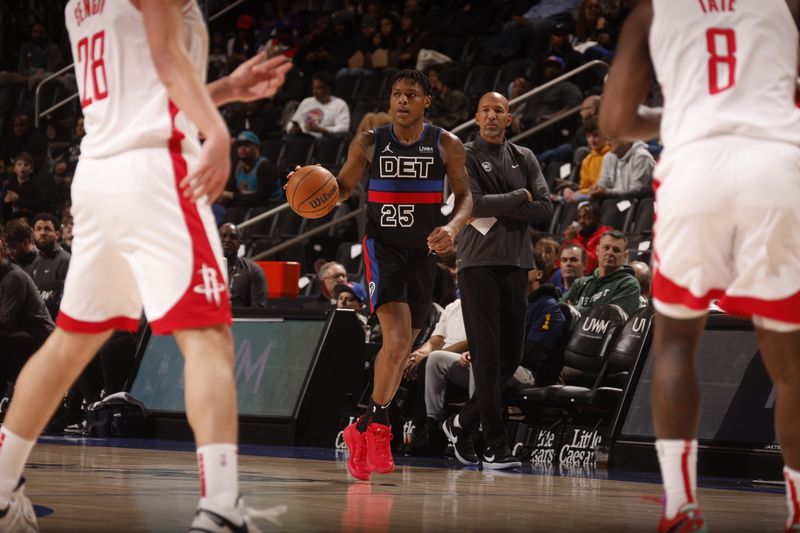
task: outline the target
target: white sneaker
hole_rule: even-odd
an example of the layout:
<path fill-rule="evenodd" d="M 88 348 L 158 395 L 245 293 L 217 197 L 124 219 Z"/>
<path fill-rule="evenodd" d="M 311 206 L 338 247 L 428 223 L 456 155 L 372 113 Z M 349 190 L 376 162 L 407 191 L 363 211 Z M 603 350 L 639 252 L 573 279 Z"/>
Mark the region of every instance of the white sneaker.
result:
<path fill-rule="evenodd" d="M 30 501 L 24 494 L 25 481 L 23 477 L 17 487 L 12 493 L 8 506 L 4 511 L 0 511 L 0 532 L 5 533 L 20 533 L 37 532 L 39 531 L 34 510 Z"/>
<path fill-rule="evenodd" d="M 202 533 L 257 533 L 260 531 L 250 523 L 242 498 L 237 498 L 237 505 L 233 508 L 224 509 L 212 508 L 211 504 L 205 503 L 199 505 L 195 513 L 189 532 Z"/>

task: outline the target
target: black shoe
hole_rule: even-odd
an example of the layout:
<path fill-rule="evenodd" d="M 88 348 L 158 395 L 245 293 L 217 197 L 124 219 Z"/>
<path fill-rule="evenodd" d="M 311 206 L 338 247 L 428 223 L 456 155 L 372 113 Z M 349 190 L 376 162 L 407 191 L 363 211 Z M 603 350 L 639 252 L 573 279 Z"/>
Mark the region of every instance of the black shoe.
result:
<path fill-rule="evenodd" d="M 460 428 L 455 427 L 454 422 L 455 416 L 449 418 L 442 424 L 442 428 L 447 438 L 452 444 L 457 459 L 463 464 L 469 466 L 475 466 L 479 464 L 479 460 L 474 445 L 472 435 L 464 431 Z"/>
<path fill-rule="evenodd" d="M 486 447 L 481 457 L 481 462 L 484 469 L 500 470 L 502 469 L 519 468 L 523 465 L 520 460 L 512 455 L 508 446 L 503 446 L 491 445 Z"/>

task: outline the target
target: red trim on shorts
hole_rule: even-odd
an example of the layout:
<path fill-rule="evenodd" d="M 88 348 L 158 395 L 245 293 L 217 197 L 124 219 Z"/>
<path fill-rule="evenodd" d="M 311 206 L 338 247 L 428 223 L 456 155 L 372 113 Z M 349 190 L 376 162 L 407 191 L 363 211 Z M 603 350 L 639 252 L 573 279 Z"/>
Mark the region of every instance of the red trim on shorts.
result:
<path fill-rule="evenodd" d="M 196 205 L 183 195 L 180 185 L 181 181 L 187 174 L 187 164 L 182 154 L 181 143 L 185 136 L 175 125 L 175 117 L 179 111 L 173 102 L 169 100 L 169 108 L 172 131 L 168 146 L 175 176 L 175 185 L 181 208 L 191 240 L 193 261 L 191 279 L 186 291 L 174 306 L 161 317 L 149 323 L 154 334 L 167 334 L 179 329 L 191 329 L 232 323 L 232 317 L 228 289 L 210 244 L 210 242 Z"/>
<path fill-rule="evenodd" d="M 720 297 L 724 295 L 724 291 L 720 289 L 712 289 L 704 295 L 699 297 L 694 295 L 688 290 L 678 285 L 661 274 L 660 270 L 656 269 L 653 278 L 652 293 L 654 299 L 666 304 L 679 304 L 694 310 L 707 310 L 711 300 Z"/>
<path fill-rule="evenodd" d="M 692 448 L 692 440 L 685 440 L 684 449 L 681 459 L 681 466 L 685 492 L 687 500 L 690 504 L 695 502 L 691 482 L 689 467 L 689 458 Z"/>
<path fill-rule="evenodd" d="M 735 296 L 725 295 L 720 299 L 719 306 L 727 312 L 733 314 L 748 317 L 756 315 L 770 319 L 793 324 L 800 324 L 800 291 L 784 299 L 776 300 L 767 300 L 742 296 Z"/>
<path fill-rule="evenodd" d="M 368 201 L 371 202 L 389 204 L 399 204 L 403 203 L 416 204 L 440 204 L 442 201 L 442 192 L 387 192 L 371 190 L 368 193 Z"/>
<path fill-rule="evenodd" d="M 61 329 L 67 332 L 88 334 L 101 333 L 110 330 L 121 330 L 131 332 L 137 332 L 139 325 L 139 320 L 133 318 L 121 316 L 111 318 L 97 322 L 84 321 L 73 318 L 69 316 L 62 310 L 60 310 L 56 321 L 57 326 Z"/>

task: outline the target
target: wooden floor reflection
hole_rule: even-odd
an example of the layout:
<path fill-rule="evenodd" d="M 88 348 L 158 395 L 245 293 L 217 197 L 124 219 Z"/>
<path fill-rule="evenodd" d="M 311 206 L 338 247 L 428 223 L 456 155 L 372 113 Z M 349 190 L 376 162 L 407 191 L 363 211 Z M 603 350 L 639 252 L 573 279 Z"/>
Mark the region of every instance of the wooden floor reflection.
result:
<path fill-rule="evenodd" d="M 486 473 L 476 470 L 401 466 L 393 475 L 374 475 L 371 483 L 349 481 L 344 462 L 268 457 L 241 456 L 241 486 L 248 506 L 272 517 L 256 521 L 263 531 L 654 531 L 660 510 L 660 486 L 656 484 L 585 477 L 504 473 Z M 199 494 L 194 453 L 188 452 L 43 444 L 34 449 L 27 472 L 28 492 L 37 509 L 41 531 L 186 531 Z M 702 489 L 698 493 L 712 531 L 779 531 L 786 512 L 782 494 L 734 490 Z"/>

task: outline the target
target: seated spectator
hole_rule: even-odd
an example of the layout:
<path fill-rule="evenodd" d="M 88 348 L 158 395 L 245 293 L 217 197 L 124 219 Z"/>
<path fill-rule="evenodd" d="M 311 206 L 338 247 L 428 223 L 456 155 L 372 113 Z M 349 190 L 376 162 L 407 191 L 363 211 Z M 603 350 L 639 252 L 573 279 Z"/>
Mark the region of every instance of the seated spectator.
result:
<path fill-rule="evenodd" d="M 279 185 L 280 176 L 277 168 L 272 161 L 260 155 L 260 140 L 257 135 L 250 131 L 243 131 L 236 137 L 236 147 L 238 160 L 234 168 L 225 190 L 220 197 L 221 202 L 233 206 L 262 206 L 271 200 L 279 200 L 283 193 Z"/>
<path fill-rule="evenodd" d="M 584 50 L 584 54 L 588 60 L 600 59 L 609 60 L 613 57 L 614 44 L 611 39 L 611 33 L 609 24 L 603 14 L 600 0 L 582 0 L 578 8 L 576 23 L 575 42 L 577 48 Z"/>
<path fill-rule="evenodd" d="M 74 226 L 73 219 L 70 213 L 66 212 L 63 216 L 60 224 L 59 243 L 62 249 L 71 254 L 71 249 L 73 238 L 73 230 Z"/>
<path fill-rule="evenodd" d="M 254 28 L 256 23 L 255 18 L 248 14 L 243 14 L 238 19 L 236 25 L 236 32 L 234 36 L 228 40 L 227 44 L 228 66 L 231 71 L 237 66 L 253 56 L 257 53 L 257 45 Z"/>
<path fill-rule="evenodd" d="M 561 22 L 556 24 L 549 36 L 549 41 L 546 49 L 543 54 L 545 57 L 550 56 L 556 56 L 562 58 L 565 63 L 565 71 L 570 71 L 578 67 L 586 62 L 584 56 L 576 51 L 572 46 L 570 29 L 568 24 Z"/>
<path fill-rule="evenodd" d="M 564 243 L 573 243 L 582 247 L 587 252 L 586 271 L 589 275 L 597 268 L 598 264 L 596 249 L 602 236 L 614 228 L 601 224 L 600 210 L 597 204 L 588 201 L 580 203 L 576 217 L 576 222 L 569 226 L 564 233 Z"/>
<path fill-rule="evenodd" d="M 589 198 L 589 192 L 592 186 L 599 181 L 602 167 L 602 163 L 606 155 L 610 151 L 610 146 L 606 137 L 598 127 L 596 119 L 589 119 L 583 122 L 583 127 L 590 152 L 584 157 L 580 167 L 580 181 L 577 191 L 568 188 L 563 190 L 563 196 L 566 201 L 577 201 Z"/>
<path fill-rule="evenodd" d="M 241 241 L 238 229 L 234 224 L 226 223 L 221 226 L 219 231 L 224 255 L 226 260 L 231 303 L 232 307 L 258 308 L 266 306 L 267 298 L 267 281 L 263 269 L 250 259 L 238 256 Z"/>
<path fill-rule="evenodd" d="M 281 130 L 280 120 L 282 112 L 282 108 L 269 98 L 247 102 L 236 102 L 228 104 L 222 108 L 221 113 L 227 124 L 232 135 L 236 136 L 244 130 L 253 131 L 259 138 L 268 138 L 280 136 Z"/>
<path fill-rule="evenodd" d="M 365 338 L 369 343 L 368 323 L 368 319 L 365 313 L 365 309 L 367 302 L 367 297 L 366 292 L 363 286 L 360 282 L 350 282 L 346 283 L 336 283 L 334 290 L 337 298 L 336 309 L 350 309 L 354 311 L 365 332 Z"/>
<path fill-rule="evenodd" d="M 31 165 L 33 167 L 37 167 L 43 163 L 46 157 L 47 151 L 47 141 L 44 135 L 38 130 L 32 127 L 32 118 L 26 111 L 16 111 L 12 116 L 12 128 L 11 135 L 4 137 L 0 150 L 0 154 L 5 160 L 14 159 L 22 152 L 26 152 L 35 158 Z"/>
<path fill-rule="evenodd" d="M 645 262 L 639 261 L 634 261 L 629 264 L 633 268 L 634 274 L 640 286 L 640 299 L 641 307 L 645 307 L 649 305 L 651 301 L 651 293 L 652 275 L 650 267 Z"/>
<path fill-rule="evenodd" d="M 56 158 L 55 163 L 62 162 L 66 163 L 67 168 L 65 170 L 66 173 L 73 175 L 78 161 L 80 157 L 80 146 L 82 139 L 85 135 L 84 118 L 81 116 L 76 120 L 72 137 L 69 144 Z"/>
<path fill-rule="evenodd" d="M 509 105 L 509 110 L 512 116 L 512 121 L 510 127 L 513 134 L 517 134 L 521 132 L 523 128 L 523 121 L 530 99 Z M 514 79 L 510 85 L 509 96 L 509 100 L 515 99 L 531 90 L 532 86 L 529 80 L 521 76 Z"/>
<path fill-rule="evenodd" d="M 583 159 L 588 152 L 586 135 L 583 126 L 583 122 L 591 118 L 596 120 L 599 110 L 600 100 L 600 96 L 596 95 L 589 95 L 582 101 L 580 111 L 581 125 L 576 129 L 570 142 L 558 146 L 544 151 L 537 155 L 537 159 L 543 165 L 553 161 L 564 162 L 568 162 L 575 159 L 573 162 L 575 166 L 573 172 L 576 177 L 578 176 Z M 584 148 L 586 152 L 579 155 L 579 148 Z M 572 181 L 578 182 L 577 177 Z"/>
<path fill-rule="evenodd" d="M 29 357 L 40 347 L 55 328 L 55 325 L 31 278 L 18 266 L 9 261 L 4 237 L 0 231 L 0 346 L 2 346 L 2 357 L 0 357 L 0 381 L 15 381 L 20 370 Z"/>
<path fill-rule="evenodd" d="M 626 251 L 627 239 L 624 234 L 616 230 L 610 230 L 603 235 L 597 247 L 597 253 L 599 265 L 595 272 L 576 281 L 563 301 L 572 305 L 582 314 L 587 310 L 596 306 L 608 304 L 615 304 L 622 308 L 629 317 L 640 307 L 640 286 L 633 274 L 633 269 L 629 266 L 623 264 Z"/>
<path fill-rule="evenodd" d="M 461 91 L 455 88 L 455 68 L 453 64 L 431 66 L 426 73 L 429 79 L 434 96 L 432 104 L 428 111 L 427 116 L 431 123 L 448 130 L 472 118 L 473 107 L 469 97 Z"/>
<path fill-rule="evenodd" d="M 38 84 L 43 79 L 48 75 L 55 72 L 61 67 L 63 60 L 61 50 L 54 43 L 49 40 L 47 28 L 43 22 L 37 21 L 31 26 L 31 39 L 23 43 L 20 49 L 17 67 L 17 72 L 6 72 L 0 73 L 0 83 L 26 83 L 29 90 L 33 90 Z"/>
<path fill-rule="evenodd" d="M 32 155 L 27 152 L 21 152 L 16 155 L 13 166 L 13 172 L 3 184 L 4 194 L 2 209 L 2 218 L 7 221 L 17 217 L 31 217 L 46 207 L 48 197 L 50 192 L 43 185 L 42 181 L 34 178 L 35 160 Z"/>
<path fill-rule="evenodd" d="M 543 280 L 546 280 L 545 283 L 551 283 L 551 280 L 556 270 L 556 263 L 559 257 L 559 245 L 555 240 L 548 238 L 542 238 L 537 241 L 535 247 L 535 252 L 540 255 L 540 262 L 536 263 L 537 267 L 543 272 Z"/>
<path fill-rule="evenodd" d="M 572 286 L 575 280 L 585 275 L 587 258 L 587 253 L 585 249 L 576 244 L 568 244 L 562 248 L 560 255 L 560 266 L 553 275 L 553 285 L 560 290 L 566 295 Z"/>
<path fill-rule="evenodd" d="M 25 271 L 30 276 L 30 268 L 37 257 L 37 253 L 33 239 L 33 230 L 25 219 L 13 219 L 5 225 L 4 230 L 5 236 L 6 252 L 9 259 Z"/>
<path fill-rule="evenodd" d="M 421 27 L 419 14 L 415 11 L 407 11 L 403 15 L 400 22 L 401 31 L 399 37 L 399 46 L 397 52 L 396 66 L 401 69 L 411 69 L 415 68 L 419 52 L 428 37 L 428 32 Z"/>
<path fill-rule="evenodd" d="M 292 134 L 305 134 L 320 138 L 325 135 L 344 134 L 350 129 L 350 114 L 348 105 L 344 100 L 332 95 L 332 77 L 326 72 L 317 72 L 312 77 L 312 96 L 303 99 L 287 125 L 287 133 Z"/>
<path fill-rule="evenodd" d="M 47 306 L 52 317 L 57 316 L 66 277 L 70 260 L 70 254 L 61 248 L 57 243 L 58 235 L 56 218 L 51 213 L 40 213 L 34 219 L 33 236 L 37 251 L 37 255 L 28 270 L 41 295 Z"/>
<path fill-rule="evenodd" d="M 372 36 L 372 48 L 369 57 L 369 66 L 376 68 L 382 68 L 390 66 L 396 66 L 397 56 L 400 43 L 398 23 L 393 16 L 387 14 L 380 17 L 379 30 Z"/>
<path fill-rule="evenodd" d="M 647 145 L 642 141 L 633 142 L 617 140 L 610 143 L 610 150 L 603 160 L 600 180 L 589 188 L 589 194 L 593 200 L 600 200 L 608 198 L 637 198 L 652 195 L 652 183 L 655 160 L 648 150 Z"/>
<path fill-rule="evenodd" d="M 566 320 L 558 303 L 559 291 L 549 283 L 541 283 L 544 272 L 539 267 L 528 271 L 528 304 L 526 318 L 525 341 L 521 365 L 510 381 L 510 385 L 518 387 L 533 386 L 545 386 L 557 383 L 563 364 L 563 353 L 558 353 L 559 341 L 563 337 Z M 540 254 L 534 253 L 534 263 L 538 267 L 543 260 Z"/>
<path fill-rule="evenodd" d="M 580 104 L 582 96 L 581 90 L 573 82 L 565 80 L 533 96 L 529 100 L 521 126 L 524 130 L 546 121 Z M 542 83 L 550 82 L 564 73 L 565 69 L 565 63 L 563 59 L 557 56 L 549 56 L 544 59 L 542 66 Z"/>
<path fill-rule="evenodd" d="M 320 284 L 320 293 L 314 301 L 308 303 L 307 307 L 317 307 L 332 308 L 337 305 L 337 299 L 335 291 L 335 286 L 339 283 L 347 283 L 347 271 L 343 265 L 335 261 L 331 261 L 321 265 L 317 273 Z"/>

